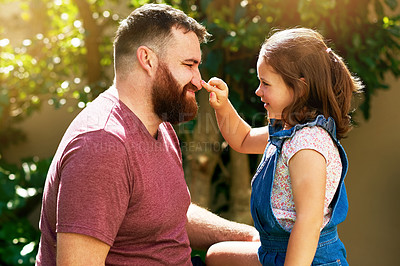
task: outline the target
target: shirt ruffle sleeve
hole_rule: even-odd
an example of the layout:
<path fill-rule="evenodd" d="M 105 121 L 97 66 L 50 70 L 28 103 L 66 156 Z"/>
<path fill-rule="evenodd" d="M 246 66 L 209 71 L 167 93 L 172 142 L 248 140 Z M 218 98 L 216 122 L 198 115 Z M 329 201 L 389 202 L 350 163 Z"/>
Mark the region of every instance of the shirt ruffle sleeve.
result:
<path fill-rule="evenodd" d="M 333 143 L 331 138 L 328 133 L 323 128 L 316 126 L 312 127 L 306 127 L 300 130 L 290 139 L 286 142 L 282 150 L 283 162 L 287 165 L 292 157 L 298 152 L 302 150 L 314 150 L 321 154 L 325 159 L 328 165 L 329 161 L 329 152 L 332 148 Z"/>

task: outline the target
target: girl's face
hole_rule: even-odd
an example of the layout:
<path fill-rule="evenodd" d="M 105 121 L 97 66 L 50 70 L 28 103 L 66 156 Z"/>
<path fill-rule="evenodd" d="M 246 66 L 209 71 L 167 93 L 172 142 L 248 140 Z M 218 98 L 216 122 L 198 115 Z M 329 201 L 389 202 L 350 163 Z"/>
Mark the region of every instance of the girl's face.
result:
<path fill-rule="evenodd" d="M 264 103 L 264 107 L 268 113 L 268 118 L 275 119 L 281 119 L 283 110 L 290 104 L 293 102 L 293 89 L 287 86 L 284 82 L 281 75 L 277 74 L 270 65 L 267 65 L 262 57 L 260 57 L 257 63 L 257 67 L 258 77 L 260 81 L 260 84 L 255 93 L 256 95 L 260 97 L 262 102 Z"/>

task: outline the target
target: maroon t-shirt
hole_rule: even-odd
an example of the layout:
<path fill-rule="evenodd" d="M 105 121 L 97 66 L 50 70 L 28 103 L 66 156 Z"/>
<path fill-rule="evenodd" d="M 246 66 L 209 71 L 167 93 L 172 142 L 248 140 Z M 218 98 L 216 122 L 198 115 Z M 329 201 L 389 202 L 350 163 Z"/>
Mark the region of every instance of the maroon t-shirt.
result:
<path fill-rule="evenodd" d="M 116 98 L 116 88 L 111 88 L 87 106 L 75 119 L 66 132 L 59 146 L 49 170 L 44 190 L 40 227 L 42 233 L 37 261 L 37 265 L 56 265 L 56 232 L 85 234 L 94 237 L 111 246 L 106 262 L 107 265 L 191 265 L 189 240 L 185 228 L 187 220 L 186 215 L 191 199 L 184 179 L 181 154 L 177 137 L 170 123 L 163 123 L 159 126 L 157 139 L 153 138 L 142 123 L 129 108 Z"/>

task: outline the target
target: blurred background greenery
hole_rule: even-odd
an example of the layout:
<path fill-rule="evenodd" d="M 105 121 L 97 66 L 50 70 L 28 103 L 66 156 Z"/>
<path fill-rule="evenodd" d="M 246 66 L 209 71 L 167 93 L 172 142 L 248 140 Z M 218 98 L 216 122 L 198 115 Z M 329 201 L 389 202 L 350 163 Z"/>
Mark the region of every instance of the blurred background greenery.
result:
<path fill-rule="evenodd" d="M 265 123 L 263 107 L 254 93 L 258 84 L 255 67 L 259 48 L 271 29 L 304 26 L 319 30 L 329 41 L 331 47 L 344 58 L 352 72 L 359 76 L 365 85 L 365 95 L 354 104 L 360 107 L 356 116 L 361 121 L 373 120 L 374 114 L 371 104 L 382 89 L 398 90 L 389 86 L 388 78 L 393 81 L 400 75 L 400 14 L 397 0 L 194 0 L 183 1 L 111 0 L 0 0 L 0 219 L 0 265 L 34 265 L 40 234 L 37 228 L 38 218 L 37 211 L 41 201 L 43 186 L 51 156 L 39 157 L 37 150 L 25 149 L 23 157 L 16 159 L 9 155 L 15 147 L 23 147 L 28 140 L 26 129 L 19 126 L 37 113 L 50 112 L 49 105 L 71 115 L 63 120 L 61 129 L 65 130 L 71 118 L 99 94 L 111 85 L 113 77 L 112 62 L 112 46 L 113 36 L 120 20 L 124 18 L 135 8 L 147 2 L 167 3 L 184 11 L 205 25 L 213 36 L 211 43 L 202 46 L 203 56 L 201 70 L 204 80 L 217 76 L 223 78 L 231 87 L 230 98 L 240 114 L 253 126 L 259 126 Z M 193 201 L 227 218 L 251 224 L 249 208 L 250 181 L 260 158 L 236 153 L 227 147 L 218 131 L 212 109 L 208 106 L 208 95 L 202 90 L 198 95 L 199 114 L 196 120 L 177 126 L 176 130 L 181 141 L 185 173 Z M 392 261 L 389 255 L 377 253 L 378 258 L 365 260 L 349 253 L 349 263 L 356 265 L 376 265 L 376 262 Z M 31 126 L 43 131 L 59 130 L 56 124 L 44 126 L 37 123 Z M 357 255 L 357 248 L 351 248 L 353 240 L 345 237 L 345 245 Z M 46 141 L 43 146 L 49 145 L 48 150 L 54 153 L 56 146 Z M 377 244 L 375 239 L 369 238 L 372 251 Z M 349 190 L 350 206 L 353 194 L 358 192 Z M 392 149 L 400 149 L 395 141 Z M 56 135 L 55 142 L 59 141 L 62 135 Z M 397 216 L 389 216 L 389 220 L 396 220 Z M 366 214 L 361 220 L 371 219 Z M 368 230 L 361 233 L 368 235 Z"/>

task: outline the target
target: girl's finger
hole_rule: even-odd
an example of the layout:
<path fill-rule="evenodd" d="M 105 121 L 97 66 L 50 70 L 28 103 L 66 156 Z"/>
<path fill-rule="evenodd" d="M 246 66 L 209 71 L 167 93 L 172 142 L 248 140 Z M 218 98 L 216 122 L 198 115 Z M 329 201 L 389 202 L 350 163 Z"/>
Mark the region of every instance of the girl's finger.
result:
<path fill-rule="evenodd" d="M 201 84 L 203 87 L 204 88 L 209 92 L 215 91 L 216 88 L 213 86 L 212 86 L 204 81 L 202 79 Z"/>
<path fill-rule="evenodd" d="M 208 84 L 219 89 L 220 90 L 224 90 L 225 87 L 227 87 L 226 83 L 222 80 L 218 78 L 212 77 L 214 78 L 211 78 L 208 82 Z"/>
<path fill-rule="evenodd" d="M 215 92 L 210 92 L 209 99 L 210 104 L 213 104 L 217 102 L 217 98 Z"/>

